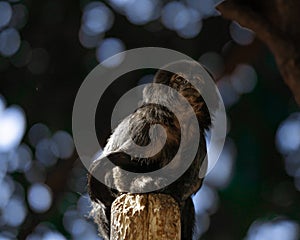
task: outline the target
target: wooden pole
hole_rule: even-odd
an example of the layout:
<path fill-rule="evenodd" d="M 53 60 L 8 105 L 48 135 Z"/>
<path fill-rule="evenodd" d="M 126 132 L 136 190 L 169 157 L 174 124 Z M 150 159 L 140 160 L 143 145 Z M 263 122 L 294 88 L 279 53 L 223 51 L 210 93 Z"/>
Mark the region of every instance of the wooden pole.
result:
<path fill-rule="evenodd" d="M 181 240 L 181 235 L 180 212 L 177 202 L 169 195 L 161 194 L 152 194 L 124 194 L 118 197 L 113 203 L 111 209 L 111 240 Z"/>

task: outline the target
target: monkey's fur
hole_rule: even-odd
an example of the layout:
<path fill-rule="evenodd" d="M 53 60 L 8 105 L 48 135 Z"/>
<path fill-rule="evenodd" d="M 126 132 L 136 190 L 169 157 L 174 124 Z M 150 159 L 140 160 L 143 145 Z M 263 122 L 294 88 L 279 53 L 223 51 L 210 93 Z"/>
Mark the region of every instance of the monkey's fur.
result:
<path fill-rule="evenodd" d="M 189 121 L 190 117 L 182 107 L 176 102 L 171 94 L 163 94 L 154 86 L 146 87 L 143 92 L 143 104 L 119 124 L 109 139 L 107 144 L 104 149 L 103 153 L 112 162 L 117 166 L 111 170 L 106 172 L 102 179 L 105 183 L 109 182 L 114 189 L 108 187 L 99 181 L 93 176 L 98 171 L 107 167 L 105 163 L 101 158 L 93 162 L 90 171 L 93 174 L 88 174 L 88 192 L 92 200 L 93 208 L 91 214 L 98 225 L 100 234 L 105 240 L 109 240 L 110 224 L 110 212 L 112 203 L 120 193 L 124 193 L 123 189 L 125 184 L 129 185 L 133 192 L 137 191 L 147 184 L 159 187 L 164 180 L 163 176 L 157 179 L 144 178 L 143 173 L 154 171 L 167 165 L 177 153 L 181 137 L 179 122 L 172 112 L 163 106 L 151 103 L 151 100 L 158 98 L 162 101 L 168 101 L 179 110 L 189 131 L 188 136 L 188 140 L 185 144 L 183 154 L 188 153 L 194 134 L 200 134 L 200 140 L 197 153 L 192 163 L 182 176 L 173 183 L 156 192 L 170 194 L 178 202 L 181 212 L 182 240 L 192 240 L 194 221 L 194 205 L 190 196 L 198 191 L 202 184 L 202 179 L 199 178 L 199 172 L 201 167 L 205 169 L 207 162 L 204 161 L 206 154 L 205 130 L 209 128 L 211 124 L 211 118 L 207 107 L 201 95 L 191 84 L 187 79 L 197 79 L 203 86 L 205 83 L 201 76 L 194 72 L 195 64 L 187 61 L 182 61 L 178 66 L 179 71 L 175 74 L 165 70 L 159 70 L 154 78 L 154 82 L 164 84 L 173 88 L 188 100 L 193 109 L 198 121 L 200 133 L 190 125 Z M 126 141 L 130 138 L 138 145 L 145 146 L 150 143 L 149 132 L 149 128 L 154 124 L 158 124 L 164 127 L 167 134 L 167 140 L 162 150 L 158 153 L 148 158 L 144 158 L 132 157 L 121 150 Z M 125 176 L 120 173 L 120 168 L 124 169 L 128 171 L 142 173 L 134 181 L 128 183 Z M 179 72 L 183 67 L 185 73 Z M 159 136 L 155 140 L 159 141 Z"/>

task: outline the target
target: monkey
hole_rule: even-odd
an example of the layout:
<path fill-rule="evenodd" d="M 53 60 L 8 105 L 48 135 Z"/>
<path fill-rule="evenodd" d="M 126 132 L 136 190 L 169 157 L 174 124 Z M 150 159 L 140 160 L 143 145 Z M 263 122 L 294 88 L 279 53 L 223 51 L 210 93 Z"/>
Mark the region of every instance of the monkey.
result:
<path fill-rule="evenodd" d="M 187 240 L 191 240 L 193 236 L 193 230 L 195 219 L 195 212 L 192 197 L 200 188 L 204 179 L 199 177 L 199 170 L 207 168 L 207 160 L 206 156 L 207 152 L 205 132 L 211 127 L 212 117 L 208 108 L 201 94 L 192 84 L 190 79 L 193 79 L 203 86 L 206 84 L 200 73 L 194 70 L 200 67 L 192 61 L 179 61 L 172 64 L 176 67 L 176 72 L 171 72 L 165 69 L 159 69 L 154 78 L 154 85 L 147 86 L 143 91 L 143 100 L 141 106 L 137 108 L 134 112 L 122 120 L 120 124 L 115 128 L 104 149 L 102 155 L 107 157 L 115 166 L 112 170 L 104 171 L 107 167 L 106 162 L 102 161 L 101 157 L 92 163 L 88 175 L 88 192 L 91 199 L 93 208 L 91 214 L 98 226 L 100 236 L 106 240 L 109 240 L 111 207 L 112 203 L 120 194 L 124 192 L 125 185 L 130 185 L 130 189 L 134 192 L 141 190 L 147 185 L 152 185 L 159 188 L 165 180 L 163 176 L 156 179 L 150 179 L 143 176 L 142 174 L 160 169 L 170 163 L 176 154 L 178 150 L 181 138 L 181 133 L 179 121 L 173 112 L 165 106 L 153 103 L 152 99 L 159 99 L 171 103 L 180 113 L 188 130 L 188 138 L 185 144 L 183 154 L 189 154 L 189 146 L 192 143 L 194 134 L 199 134 L 199 143 L 197 152 L 191 164 L 187 169 L 177 180 L 165 187 L 163 187 L 155 192 L 163 193 L 171 195 L 177 202 L 181 212 L 181 239 Z M 158 124 L 164 128 L 167 137 L 163 148 L 157 153 L 149 157 L 132 156 L 126 152 L 122 151 L 122 147 L 126 144 L 129 138 L 136 144 L 140 146 L 147 146 L 150 142 L 149 130 L 154 124 Z M 171 93 L 169 94 L 162 93 L 157 84 L 163 84 L 175 90 L 186 99 L 192 108 L 198 122 L 198 128 L 194 129 L 190 123 L 190 116 Z M 126 176 L 119 171 L 121 169 L 141 174 L 136 179 L 131 182 L 126 181 Z M 102 177 L 102 181 L 97 180 L 95 176 L 100 169 L 106 173 Z M 156 136 L 152 141 L 160 141 L 160 136 Z M 110 183 L 110 187 L 103 183 Z"/>

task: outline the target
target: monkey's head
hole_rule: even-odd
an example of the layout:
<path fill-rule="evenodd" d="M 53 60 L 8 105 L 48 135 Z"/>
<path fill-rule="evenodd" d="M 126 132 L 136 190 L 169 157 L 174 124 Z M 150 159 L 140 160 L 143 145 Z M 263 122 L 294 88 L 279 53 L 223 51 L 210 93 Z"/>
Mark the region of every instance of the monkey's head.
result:
<path fill-rule="evenodd" d="M 158 83 L 166 85 L 176 90 L 180 94 L 186 98 L 192 107 L 197 117 L 199 122 L 199 126 L 204 129 L 208 129 L 211 125 L 212 117 L 211 115 L 218 106 L 218 100 L 217 95 L 214 84 L 207 79 L 213 80 L 213 77 L 210 72 L 199 64 L 192 61 L 187 61 L 185 60 L 172 63 L 159 70 L 156 74 L 154 78 L 154 83 Z M 161 98 L 167 98 L 172 101 L 176 102 L 173 97 L 171 93 L 165 97 L 163 94 L 159 95 L 159 91 L 146 89 L 144 92 L 144 96 L 148 97 L 151 94 Z M 203 96 L 203 92 L 208 92 L 210 100 L 210 112 Z M 192 82 L 196 83 L 196 88 Z"/>

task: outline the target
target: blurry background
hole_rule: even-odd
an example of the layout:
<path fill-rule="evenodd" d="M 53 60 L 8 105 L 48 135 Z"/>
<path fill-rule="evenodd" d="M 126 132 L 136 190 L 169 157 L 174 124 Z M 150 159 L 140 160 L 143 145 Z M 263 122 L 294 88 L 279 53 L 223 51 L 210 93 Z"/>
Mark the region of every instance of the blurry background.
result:
<path fill-rule="evenodd" d="M 228 116 L 228 137 L 222 155 L 216 166 L 206 179 L 203 187 L 194 198 L 197 215 L 196 239 L 243 239 L 254 240 L 258 239 L 293 240 L 299 239 L 300 206 L 300 111 L 279 74 L 272 55 L 261 42 L 256 39 L 255 33 L 221 17 L 214 7 L 218 0 L 190 0 L 172 1 L 150 0 L 109 0 L 105 1 L 73 0 L 13 0 L 0 2 L 0 239 L 99 239 L 95 225 L 88 219 L 89 199 L 86 193 L 86 172 L 75 152 L 71 132 L 72 107 L 77 91 L 87 74 L 101 61 L 114 54 L 127 49 L 150 46 L 170 48 L 186 54 L 205 65 L 215 77 L 226 107 Z M 121 81 L 121 87 L 108 89 L 105 110 L 97 113 L 96 125 L 100 143 L 104 144 L 110 130 L 110 110 L 119 97 L 134 85 L 150 81 L 154 71 L 145 70 L 130 73 L 123 77 L 129 81 Z"/>

